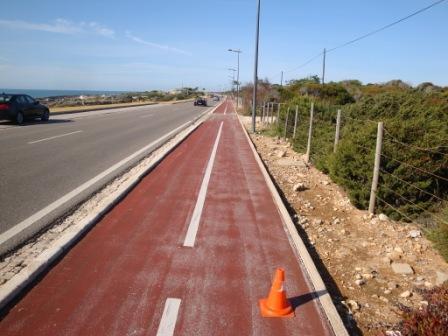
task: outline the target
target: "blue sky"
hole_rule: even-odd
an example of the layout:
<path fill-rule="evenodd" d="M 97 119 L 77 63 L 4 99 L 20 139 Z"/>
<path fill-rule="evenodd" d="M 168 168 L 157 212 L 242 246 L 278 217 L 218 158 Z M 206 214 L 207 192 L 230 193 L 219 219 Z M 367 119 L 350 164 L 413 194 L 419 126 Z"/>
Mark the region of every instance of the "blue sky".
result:
<path fill-rule="evenodd" d="M 72 1 L 50 0 L 0 0 L 3 9 L 0 13 L 0 87 L 46 89 L 138 90 L 175 88 L 182 85 L 203 87 L 216 90 L 229 87 L 229 67 L 236 67 L 236 55 L 227 51 L 228 48 L 241 48 L 241 82 L 250 82 L 253 76 L 253 65 L 256 0 L 173 0 L 169 1 L 137 0 L 82 0 Z M 370 1 L 348 0 L 317 0 L 313 1 L 293 0 L 262 0 L 259 77 L 279 82 L 279 72 L 284 69 L 286 81 L 322 72 L 320 58 L 297 71 L 290 71 L 326 48 L 330 48 L 389 23 L 433 2 L 435 0 L 380 0 Z M 327 60 L 327 80 L 358 79 L 364 82 L 382 82 L 399 78 L 415 85 L 426 80 L 441 85 L 448 85 L 448 24 L 448 1 L 409 20 L 360 42 L 329 54 Z"/>

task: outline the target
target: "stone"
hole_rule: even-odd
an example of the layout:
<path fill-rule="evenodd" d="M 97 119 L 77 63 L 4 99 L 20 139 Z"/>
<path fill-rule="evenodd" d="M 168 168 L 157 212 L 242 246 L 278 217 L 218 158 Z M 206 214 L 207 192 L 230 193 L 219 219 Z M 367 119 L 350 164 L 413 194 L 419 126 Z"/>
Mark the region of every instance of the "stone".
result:
<path fill-rule="evenodd" d="M 370 280 L 374 278 L 374 275 L 370 273 L 365 273 L 361 275 L 363 276 L 362 277 L 367 280 Z"/>
<path fill-rule="evenodd" d="M 277 157 L 282 158 L 286 156 L 286 151 L 281 151 L 283 150 L 277 152 Z"/>
<path fill-rule="evenodd" d="M 395 262 L 391 264 L 392 269 L 396 274 L 400 274 L 405 275 L 414 274 L 414 271 L 410 265 L 406 263 L 397 263 Z"/>
<path fill-rule="evenodd" d="M 11 272 L 6 272 L 1 275 L 1 279 L 5 279 L 7 281 L 9 280 L 16 275 L 16 273 L 9 271 Z"/>
<path fill-rule="evenodd" d="M 386 295 L 387 295 L 391 293 L 391 290 L 387 289 L 384 291 L 385 296 Z"/>
<path fill-rule="evenodd" d="M 358 280 L 362 279 L 362 276 L 360 274 L 356 274 L 355 277 L 356 280 Z"/>
<path fill-rule="evenodd" d="M 387 303 L 390 301 L 386 298 L 382 296 L 379 296 L 379 299 L 384 302 Z"/>
<path fill-rule="evenodd" d="M 361 279 L 357 279 L 359 280 L 355 280 L 355 284 L 358 286 L 361 286 L 365 284 L 365 280 Z"/>
<path fill-rule="evenodd" d="M 350 310 L 354 311 L 358 311 L 360 308 L 359 304 L 354 300 L 347 300 L 347 304 L 350 309 Z"/>
<path fill-rule="evenodd" d="M 394 282 L 388 282 L 387 284 L 387 288 L 391 290 L 396 289 L 398 286 L 398 284 Z"/>
<path fill-rule="evenodd" d="M 339 218 L 335 218 L 334 220 L 333 218 L 332 224 L 333 224 L 335 225 L 340 224 L 341 220 Z"/>
<path fill-rule="evenodd" d="M 432 283 L 428 281 L 425 281 L 424 284 L 425 287 L 430 288 L 432 287 Z"/>
<path fill-rule="evenodd" d="M 411 230 L 408 235 L 409 237 L 413 238 L 417 238 L 421 237 L 421 231 L 419 230 Z"/>
<path fill-rule="evenodd" d="M 316 225 L 322 225 L 324 223 L 322 219 L 315 219 L 313 223 Z"/>
<path fill-rule="evenodd" d="M 403 252 L 402 248 L 401 248 L 397 246 L 394 248 L 394 251 L 400 254 L 403 254 Z"/>
<path fill-rule="evenodd" d="M 293 191 L 297 192 L 299 191 L 303 191 L 307 189 L 305 184 L 301 182 L 296 184 L 293 187 Z"/>
<path fill-rule="evenodd" d="M 412 296 L 412 292 L 411 292 L 408 290 L 403 292 L 400 294 L 401 299 L 402 298 L 410 298 L 408 297 Z"/>
<path fill-rule="evenodd" d="M 385 333 L 386 336 L 402 336 L 402 333 L 399 331 L 391 330 L 387 330 Z"/>
<path fill-rule="evenodd" d="M 437 271 L 436 274 L 436 285 L 439 286 L 448 281 L 448 274 L 443 272 Z"/>
<path fill-rule="evenodd" d="M 387 221 L 388 219 L 388 217 L 384 214 L 380 214 L 378 217 L 379 220 L 382 221 Z"/>

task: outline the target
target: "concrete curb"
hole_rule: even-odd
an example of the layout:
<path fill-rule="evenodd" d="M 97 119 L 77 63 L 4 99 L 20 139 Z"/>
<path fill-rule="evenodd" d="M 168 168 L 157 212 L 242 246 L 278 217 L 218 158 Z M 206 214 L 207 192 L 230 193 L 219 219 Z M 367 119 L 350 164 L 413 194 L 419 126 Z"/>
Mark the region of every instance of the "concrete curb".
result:
<path fill-rule="evenodd" d="M 9 281 L 0 287 L 0 310 L 10 303 L 15 297 L 33 281 L 37 279 L 40 275 L 50 267 L 54 261 L 76 244 L 85 233 L 93 226 L 137 185 L 146 174 L 156 166 L 174 149 L 205 121 L 222 103 L 203 113 L 182 130 L 165 141 L 165 143 L 176 137 L 176 141 L 171 144 L 160 153 L 152 159 L 152 161 L 144 171 L 130 179 L 112 194 L 108 198 L 107 204 L 96 212 L 91 214 L 75 225 L 69 228 L 47 249 L 39 255 L 28 265 Z"/>
<path fill-rule="evenodd" d="M 272 195 L 281 216 L 283 220 L 284 228 L 288 236 L 290 242 L 296 254 L 305 268 L 308 277 L 315 292 L 324 293 L 324 294 L 317 297 L 325 315 L 328 320 L 333 332 L 337 336 L 347 336 L 349 335 L 337 311 L 322 279 L 305 245 L 300 237 L 286 208 L 257 151 L 243 124 L 239 115 L 237 114 L 238 119 L 245 134 L 258 164 Z"/>

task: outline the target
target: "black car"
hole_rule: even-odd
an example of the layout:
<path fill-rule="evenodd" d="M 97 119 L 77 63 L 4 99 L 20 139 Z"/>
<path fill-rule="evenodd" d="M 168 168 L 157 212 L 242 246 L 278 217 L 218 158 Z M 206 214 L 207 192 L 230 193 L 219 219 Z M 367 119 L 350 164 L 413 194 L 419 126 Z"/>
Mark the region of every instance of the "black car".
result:
<path fill-rule="evenodd" d="M 201 97 L 197 97 L 194 102 L 195 107 L 196 106 L 200 105 L 203 106 L 207 106 L 207 103 L 206 99 Z"/>
<path fill-rule="evenodd" d="M 43 121 L 49 121 L 50 113 L 48 107 L 39 103 L 39 102 L 28 95 L 20 94 L 4 94 L 0 94 L 0 120 L 4 119 L 8 119 L 13 121 L 18 124 L 22 124 L 25 119 L 32 119 L 39 118 Z"/>

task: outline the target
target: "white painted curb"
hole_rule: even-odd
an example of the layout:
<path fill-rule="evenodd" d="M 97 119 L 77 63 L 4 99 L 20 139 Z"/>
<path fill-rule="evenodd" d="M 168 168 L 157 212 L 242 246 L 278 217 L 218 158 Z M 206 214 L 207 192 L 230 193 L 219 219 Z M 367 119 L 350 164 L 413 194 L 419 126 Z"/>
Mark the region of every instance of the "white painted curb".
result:
<path fill-rule="evenodd" d="M 325 315 L 333 331 L 336 336 L 347 336 L 349 335 L 335 307 L 323 281 L 305 245 L 300 237 L 282 200 L 261 159 L 257 152 L 253 143 L 249 136 L 247 131 L 242 122 L 238 113 L 237 115 L 241 126 L 244 132 L 255 157 L 258 164 L 272 195 L 281 216 L 284 227 L 290 242 L 296 254 L 300 259 L 307 273 L 307 275 L 315 292 L 325 293 L 317 297 Z"/>
<path fill-rule="evenodd" d="M 166 147 L 163 151 L 153 158 L 151 164 L 143 171 L 139 175 L 135 176 L 124 183 L 112 194 L 108 196 L 109 201 L 103 207 L 82 220 L 75 225 L 67 228 L 59 239 L 55 240 L 51 246 L 39 255 L 10 280 L 0 287 L 0 311 L 9 303 L 27 286 L 51 266 L 53 262 L 65 252 L 75 245 L 76 242 L 93 226 L 109 211 L 135 187 L 146 173 L 151 170 L 157 165 L 175 148 L 209 117 L 222 103 L 222 102 L 210 110 L 206 111 L 197 118 L 191 121 L 190 125 L 172 136 L 171 139 L 179 135 L 179 137 L 176 141 Z M 165 142 L 170 141 L 168 137 Z"/>

